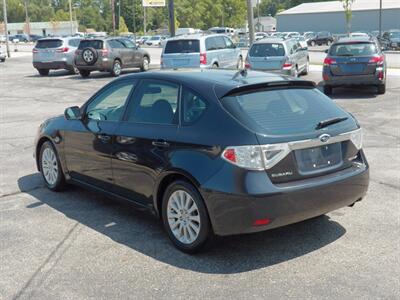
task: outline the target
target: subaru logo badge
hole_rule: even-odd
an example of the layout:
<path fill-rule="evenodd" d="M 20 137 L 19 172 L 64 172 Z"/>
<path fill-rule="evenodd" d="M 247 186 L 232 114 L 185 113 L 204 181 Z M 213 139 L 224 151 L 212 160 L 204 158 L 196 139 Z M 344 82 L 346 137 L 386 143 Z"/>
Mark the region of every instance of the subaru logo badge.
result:
<path fill-rule="evenodd" d="M 319 136 L 320 141 L 324 143 L 325 143 L 329 140 L 331 136 L 328 134 L 323 134 Z"/>

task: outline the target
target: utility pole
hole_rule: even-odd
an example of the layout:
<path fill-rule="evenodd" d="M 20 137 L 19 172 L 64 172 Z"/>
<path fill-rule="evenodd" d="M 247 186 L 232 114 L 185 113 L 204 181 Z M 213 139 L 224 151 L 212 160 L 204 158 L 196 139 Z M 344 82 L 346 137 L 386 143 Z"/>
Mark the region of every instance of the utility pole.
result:
<path fill-rule="evenodd" d="M 253 19 L 254 21 L 253 11 L 252 0 L 247 0 L 247 14 L 249 31 L 249 35 L 250 45 L 253 43 L 254 39 L 254 28 Z"/>
<path fill-rule="evenodd" d="M 147 7 L 143 6 L 143 23 L 144 31 L 144 35 L 146 35 L 146 30 L 147 32 L 146 27 L 146 21 L 147 23 L 146 16 L 146 8 Z"/>
<path fill-rule="evenodd" d="M 118 17 L 117 22 L 118 26 L 118 30 L 120 30 L 120 25 L 121 9 L 121 0 L 118 0 Z"/>
<path fill-rule="evenodd" d="M 27 34 L 29 35 L 31 34 L 30 23 L 30 22 L 28 14 L 28 0 L 26 0 L 24 1 L 25 13 L 25 21 L 27 25 Z"/>
<path fill-rule="evenodd" d="M 111 0 L 112 17 L 112 24 L 113 30 L 113 34 L 115 34 L 116 27 L 115 12 L 115 0 Z"/>
<path fill-rule="evenodd" d="M 382 27 L 382 0 L 380 0 L 380 4 L 379 15 L 379 38 L 381 37 Z"/>
<path fill-rule="evenodd" d="M 174 0 L 169 0 L 168 6 L 169 12 L 169 29 L 171 37 L 175 36 L 175 22 L 174 5 Z"/>
<path fill-rule="evenodd" d="M 69 6 L 70 22 L 70 30 L 71 36 L 74 34 L 73 29 L 73 23 L 72 8 L 72 0 L 69 0 Z"/>
<path fill-rule="evenodd" d="M 132 0 L 133 16 L 133 32 L 135 36 L 136 39 L 136 24 L 135 15 L 136 11 L 135 6 L 135 0 Z"/>
<path fill-rule="evenodd" d="M 4 22 L 4 26 L 6 41 L 6 49 L 8 58 L 10 58 L 9 40 L 9 38 L 7 26 L 7 7 L 6 0 L 3 0 L 3 10 Z"/>

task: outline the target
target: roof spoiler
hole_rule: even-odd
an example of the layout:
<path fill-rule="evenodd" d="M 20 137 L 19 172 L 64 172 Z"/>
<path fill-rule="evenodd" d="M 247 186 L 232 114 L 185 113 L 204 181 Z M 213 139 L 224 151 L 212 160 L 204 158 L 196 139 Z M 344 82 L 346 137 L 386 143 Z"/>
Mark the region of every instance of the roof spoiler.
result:
<path fill-rule="evenodd" d="M 280 81 L 264 82 L 266 83 L 249 84 L 243 85 L 232 89 L 223 95 L 221 98 L 228 96 L 230 96 L 240 94 L 246 92 L 259 90 L 263 90 L 272 88 L 287 87 L 293 88 L 297 87 L 310 88 L 315 88 L 316 84 L 315 83 L 311 81 L 301 80 L 278 80 Z"/>

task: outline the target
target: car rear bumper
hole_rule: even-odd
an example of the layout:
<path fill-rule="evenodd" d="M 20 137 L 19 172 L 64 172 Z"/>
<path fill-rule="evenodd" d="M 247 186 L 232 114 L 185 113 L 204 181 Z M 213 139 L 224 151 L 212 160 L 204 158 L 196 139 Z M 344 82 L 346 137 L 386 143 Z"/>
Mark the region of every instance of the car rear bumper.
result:
<path fill-rule="evenodd" d="M 37 69 L 68 69 L 72 68 L 72 65 L 67 63 L 66 61 L 54 61 L 52 62 L 33 62 L 33 67 Z"/>
<path fill-rule="evenodd" d="M 336 86 L 340 86 L 363 85 L 377 85 L 384 84 L 385 82 L 385 77 L 387 76 L 384 76 L 383 80 L 379 79 L 377 73 L 366 75 L 349 75 L 337 76 L 333 75 L 329 72 L 324 72 L 324 83 L 325 85 Z"/>
<path fill-rule="evenodd" d="M 78 61 L 77 63 L 76 61 L 76 66 L 79 70 L 98 71 L 108 71 L 112 70 L 112 60 L 108 59 L 102 59 L 101 61 L 97 61 L 96 63 L 92 65 L 82 64 Z"/>
<path fill-rule="evenodd" d="M 274 185 L 270 182 L 260 189 L 271 189 L 271 193 L 257 194 L 232 194 L 207 190 L 202 191 L 210 217 L 213 228 L 216 235 L 228 235 L 258 232 L 298 222 L 328 213 L 334 210 L 351 205 L 363 198 L 367 192 L 369 181 L 369 169 L 367 164 L 362 164 L 336 173 L 331 176 L 327 176 L 307 182 L 306 180 L 297 183 Z M 254 185 L 246 188 L 251 191 L 261 181 L 266 181 L 266 174 L 260 173 L 252 178 L 248 178 L 248 185 Z M 269 224 L 258 226 L 254 225 L 255 220 L 264 220 L 269 219 Z"/>

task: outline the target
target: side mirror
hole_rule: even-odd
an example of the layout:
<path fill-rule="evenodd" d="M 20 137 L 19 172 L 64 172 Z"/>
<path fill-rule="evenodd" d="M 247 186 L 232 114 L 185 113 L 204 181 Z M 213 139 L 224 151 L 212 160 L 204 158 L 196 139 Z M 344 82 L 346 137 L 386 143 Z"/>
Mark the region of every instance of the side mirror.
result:
<path fill-rule="evenodd" d="M 329 49 L 324 50 L 325 53 L 327 54 L 329 51 Z"/>
<path fill-rule="evenodd" d="M 81 111 L 79 107 L 77 106 L 67 108 L 64 112 L 64 117 L 68 120 L 78 120 L 82 119 Z"/>

